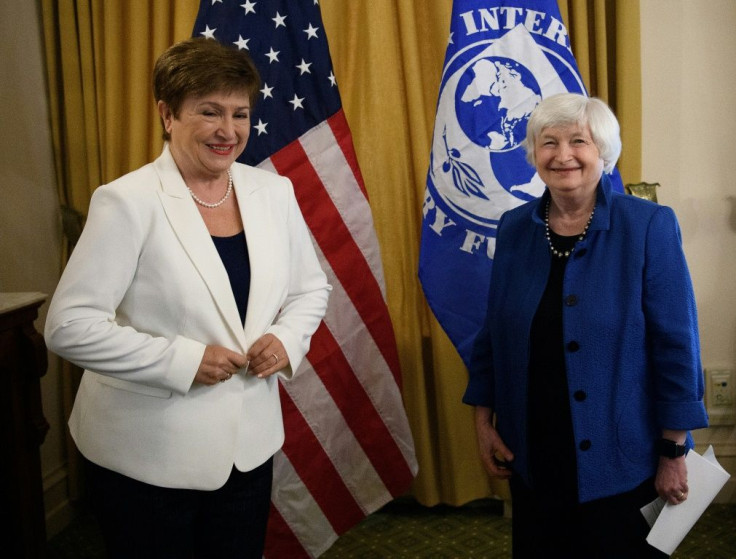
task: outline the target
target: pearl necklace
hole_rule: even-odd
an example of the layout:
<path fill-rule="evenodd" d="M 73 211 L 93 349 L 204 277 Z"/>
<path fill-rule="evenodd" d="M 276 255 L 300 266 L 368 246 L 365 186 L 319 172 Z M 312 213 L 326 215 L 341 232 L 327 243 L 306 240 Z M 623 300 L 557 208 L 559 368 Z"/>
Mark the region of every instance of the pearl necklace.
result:
<path fill-rule="evenodd" d="M 548 200 L 546 205 L 545 214 L 545 234 L 551 253 L 558 258 L 565 258 L 570 256 L 574 251 L 574 246 L 568 251 L 561 251 L 556 249 L 552 243 L 549 224 L 550 200 Z M 584 240 L 585 237 L 590 226 L 595 212 L 596 206 L 594 205 L 583 231 L 578 237 L 576 243 Z"/>
<path fill-rule="evenodd" d="M 199 204 L 205 207 L 210 208 L 215 208 L 220 206 L 227 200 L 231 193 L 233 188 L 233 181 L 232 176 L 230 170 L 227 170 L 228 178 L 228 184 L 226 192 L 224 196 L 218 202 L 212 203 L 208 203 L 202 200 L 187 186 L 188 189 L 193 199 Z"/>

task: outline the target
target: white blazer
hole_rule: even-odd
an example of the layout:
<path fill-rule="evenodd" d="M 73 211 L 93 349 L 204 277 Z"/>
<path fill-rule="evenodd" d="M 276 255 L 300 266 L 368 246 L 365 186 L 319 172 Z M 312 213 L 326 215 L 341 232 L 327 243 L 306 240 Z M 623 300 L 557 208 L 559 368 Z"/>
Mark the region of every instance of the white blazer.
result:
<path fill-rule="evenodd" d="M 263 463 L 282 446 L 284 435 L 276 375 L 262 380 L 240 371 L 231 380 L 211 386 L 192 383 L 207 344 L 216 344 L 243 353 L 264 333 L 273 333 L 286 348 L 291 366 L 279 374 L 290 378 L 308 350 L 310 339 L 325 312 L 330 287 L 318 261 L 288 178 L 237 163 L 231 169 L 249 252 L 251 280 L 246 319 L 242 326 L 226 269 L 167 147 L 156 161 L 95 190 L 84 231 L 66 267 L 50 305 L 44 334 L 49 349 L 85 369 L 68 426 L 81 453 L 93 463 L 157 486 L 211 490 L 224 485 L 233 465 L 245 472 Z"/>

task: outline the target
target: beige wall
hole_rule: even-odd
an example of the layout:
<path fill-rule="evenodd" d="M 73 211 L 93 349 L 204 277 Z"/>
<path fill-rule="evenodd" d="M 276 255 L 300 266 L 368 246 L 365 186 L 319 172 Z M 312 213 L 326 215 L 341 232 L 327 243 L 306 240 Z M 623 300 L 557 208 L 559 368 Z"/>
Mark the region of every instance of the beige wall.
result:
<path fill-rule="evenodd" d="M 704 366 L 736 368 L 736 185 L 736 155 L 732 138 L 736 130 L 736 103 L 731 92 L 736 91 L 736 3 L 732 0 L 642 0 L 643 129 L 643 180 L 661 183 L 659 201 L 674 208 L 680 220 L 699 307 Z M 4 80 L 0 92 L 0 121 L 2 125 L 0 156 L 0 262 L 0 291 L 39 291 L 52 295 L 58 273 L 61 237 L 49 132 L 40 35 L 36 3 L 0 0 L 0 74 Z M 49 530 L 53 534 L 66 520 L 64 428 L 60 406 L 57 360 L 51 355 L 49 371 L 42 382 L 44 412 L 52 427 L 42 447 L 42 465 Z M 698 443 L 713 442 L 724 466 L 736 475 L 736 427 L 719 427 L 697 434 Z M 720 497 L 736 501 L 732 483 Z M 43 315 L 36 326 L 42 330 Z"/>
<path fill-rule="evenodd" d="M 45 86 L 41 42 L 35 2 L 0 0 L 0 35 L 2 42 L 0 54 L 0 75 L 3 81 L 0 90 L 0 195 L 0 292 L 40 292 L 52 295 L 59 274 L 61 235 Z M 64 442 L 57 359 L 49 355 L 49 368 L 41 383 L 44 413 L 51 427 L 41 448 L 45 498 L 51 534 L 63 525 L 68 512 L 67 499 Z M 48 302 L 41 307 L 40 318 L 35 325 L 41 332 Z"/>
<path fill-rule="evenodd" d="M 736 89 L 736 2 L 728 0 L 641 0 L 643 116 L 643 181 L 660 183 L 659 202 L 672 207 L 680 220 L 685 250 L 691 270 L 699 312 L 703 364 L 705 368 L 736 368 L 736 155 L 736 100 L 734 96 Z M 736 474 L 736 427 L 713 427 L 695 434 L 699 450 L 705 450 L 707 444 L 712 442 L 720 462 L 731 474 Z M 732 480 L 718 498 L 736 502 L 736 483 Z"/>

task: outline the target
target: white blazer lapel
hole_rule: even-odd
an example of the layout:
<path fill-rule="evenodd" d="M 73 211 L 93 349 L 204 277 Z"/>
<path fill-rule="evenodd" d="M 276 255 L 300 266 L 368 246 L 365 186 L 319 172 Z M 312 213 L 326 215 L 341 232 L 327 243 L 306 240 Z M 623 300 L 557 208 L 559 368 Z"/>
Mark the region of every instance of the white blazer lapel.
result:
<path fill-rule="evenodd" d="M 244 332 L 226 270 L 212 241 L 209 233 L 193 201 L 173 159 L 167 145 L 162 154 L 153 164 L 159 176 L 162 188 L 159 194 L 165 213 L 174 232 L 208 288 L 222 317 L 239 343 L 242 351 L 246 352 Z"/>
<path fill-rule="evenodd" d="M 246 339 L 251 343 L 272 323 L 279 309 L 273 304 L 280 299 L 271 295 L 271 290 L 278 288 L 274 278 L 275 266 L 282 266 L 284 254 L 276 254 L 273 246 L 274 230 L 274 210 L 267 204 L 272 200 L 267 196 L 260 196 L 259 190 L 269 187 L 265 184 L 254 184 L 248 167 L 236 166 L 233 174 L 235 191 L 238 198 L 248 248 L 251 273 L 251 285 L 245 324 Z"/>

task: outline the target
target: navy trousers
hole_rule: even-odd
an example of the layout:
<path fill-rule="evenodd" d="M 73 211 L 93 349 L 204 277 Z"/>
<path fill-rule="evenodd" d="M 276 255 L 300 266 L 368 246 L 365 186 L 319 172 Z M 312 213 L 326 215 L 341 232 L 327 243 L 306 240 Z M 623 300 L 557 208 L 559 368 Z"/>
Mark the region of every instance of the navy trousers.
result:
<path fill-rule="evenodd" d="M 224 487 L 211 491 L 164 488 L 147 484 L 109 470 L 87 461 L 86 468 L 90 500 L 98 519 L 110 559 L 135 558 L 177 559 L 188 558 L 251 558 L 258 559 L 262 557 L 269 511 L 273 471 L 273 458 L 250 472 L 241 472 L 234 468 Z"/>

